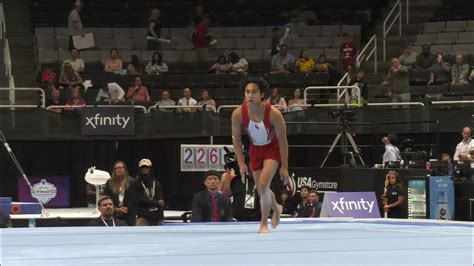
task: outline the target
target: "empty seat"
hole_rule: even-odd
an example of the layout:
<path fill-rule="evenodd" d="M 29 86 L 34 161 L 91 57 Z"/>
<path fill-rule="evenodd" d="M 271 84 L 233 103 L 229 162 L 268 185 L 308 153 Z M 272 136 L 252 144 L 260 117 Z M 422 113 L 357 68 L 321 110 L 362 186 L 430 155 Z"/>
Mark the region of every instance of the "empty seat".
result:
<path fill-rule="evenodd" d="M 451 92 L 459 95 L 460 94 L 472 93 L 473 91 L 471 89 L 470 85 L 468 84 L 452 85 L 452 83 L 449 87 L 449 92 Z"/>
<path fill-rule="evenodd" d="M 109 39 L 101 39 L 96 37 L 95 41 L 95 45 L 97 49 L 107 50 L 108 49 L 115 48 L 116 46 L 115 39 L 107 38 Z"/>
<path fill-rule="evenodd" d="M 474 31 L 474 20 L 469 20 L 467 26 L 466 30 L 470 31 Z"/>
<path fill-rule="evenodd" d="M 93 33 L 95 38 L 100 38 L 104 39 L 109 38 L 113 38 L 112 28 L 100 27 L 92 27 L 94 28 L 90 28 L 91 32 Z M 84 32 L 89 32 L 85 30 L 84 30 Z"/>
<path fill-rule="evenodd" d="M 55 28 L 55 36 L 59 38 L 69 38 L 69 29 L 67 28 Z"/>
<path fill-rule="evenodd" d="M 142 36 L 143 37 L 137 38 L 132 39 L 133 45 L 133 49 L 140 50 L 146 50 L 147 48 L 147 42 L 146 38 Z"/>
<path fill-rule="evenodd" d="M 225 49 L 234 49 L 235 47 L 235 39 L 222 39 L 218 41 L 217 46 L 218 48 Z"/>
<path fill-rule="evenodd" d="M 322 48 L 314 48 L 312 49 L 308 49 L 308 53 L 310 57 L 311 58 L 316 62 L 318 60 L 319 56 L 324 54 L 324 49 Z"/>
<path fill-rule="evenodd" d="M 244 58 L 250 61 L 252 61 L 263 60 L 263 54 L 262 50 L 245 50 L 244 53 Z"/>
<path fill-rule="evenodd" d="M 431 44 L 436 42 L 437 38 L 437 34 L 435 33 L 430 33 L 426 34 L 427 33 L 423 34 L 417 34 L 416 39 L 416 44 L 418 45 Z"/>
<path fill-rule="evenodd" d="M 146 28 L 131 28 L 131 30 L 132 38 L 137 39 L 142 38 L 140 39 L 145 39 L 147 35 L 148 31 L 148 29 Z"/>
<path fill-rule="evenodd" d="M 65 60 L 70 58 L 71 56 L 69 51 L 58 51 L 58 58 L 61 64 L 64 60 Z"/>
<path fill-rule="evenodd" d="M 429 78 L 430 72 L 431 71 L 425 70 L 413 70 L 409 72 L 409 80 L 411 85 L 423 85 L 427 84 Z"/>
<path fill-rule="evenodd" d="M 458 37 L 457 43 L 474 43 L 474 31 L 470 31 L 466 32 L 460 32 L 459 35 L 459 39 Z"/>
<path fill-rule="evenodd" d="M 177 42 L 176 49 L 179 50 L 190 50 L 194 48 L 194 46 L 192 42 L 188 39 L 179 39 L 178 44 Z"/>
<path fill-rule="evenodd" d="M 227 33 L 227 38 L 241 38 L 245 36 L 245 27 L 229 27 Z"/>
<path fill-rule="evenodd" d="M 227 56 L 231 53 L 235 53 L 240 57 L 238 58 L 242 58 L 244 56 L 244 52 L 241 50 L 224 50 L 224 55 Z"/>
<path fill-rule="evenodd" d="M 332 47 L 336 47 L 339 48 L 344 40 L 345 39 L 341 36 L 333 36 L 333 43 Z"/>
<path fill-rule="evenodd" d="M 264 37 L 272 37 L 273 35 L 273 29 L 277 26 L 265 26 L 264 29 Z M 284 29 L 283 27 L 279 27 L 281 32 L 283 33 Z"/>
<path fill-rule="evenodd" d="M 245 34 L 246 38 L 251 38 L 249 37 L 255 38 L 259 38 L 264 36 L 264 27 L 247 27 L 245 31 Z"/>
<path fill-rule="evenodd" d="M 461 53 L 466 55 L 467 54 L 474 53 L 474 45 L 472 44 L 454 44 L 452 47 L 452 53 L 455 54 Z"/>
<path fill-rule="evenodd" d="M 320 25 L 310 25 L 312 26 L 307 26 L 303 27 L 302 32 L 301 30 L 301 35 L 304 36 L 317 36 L 322 35 L 322 29 Z"/>
<path fill-rule="evenodd" d="M 179 62 L 183 59 L 182 58 L 183 55 L 181 51 L 166 51 L 164 52 L 163 53 L 163 60 L 166 62 Z"/>
<path fill-rule="evenodd" d="M 455 32 L 464 31 L 467 27 L 467 21 L 447 21 L 445 31 L 448 32 Z"/>
<path fill-rule="evenodd" d="M 56 41 L 56 45 L 57 49 L 65 51 L 69 51 L 69 38 L 58 38 Z"/>
<path fill-rule="evenodd" d="M 341 30 L 340 25 L 321 25 L 322 35 L 339 35 Z"/>
<path fill-rule="evenodd" d="M 52 27 L 37 27 L 39 28 L 35 28 L 35 36 L 38 38 L 46 39 L 47 38 L 51 38 L 55 37 L 54 28 Z"/>
<path fill-rule="evenodd" d="M 457 42 L 459 35 L 457 32 L 446 32 L 444 33 L 438 33 L 437 36 L 436 43 L 439 44 L 451 44 Z"/>
<path fill-rule="evenodd" d="M 128 50 L 133 49 L 134 45 L 134 44 L 133 40 L 124 36 L 118 36 L 120 37 L 115 37 L 115 46 L 117 49 L 124 50 Z"/>
<path fill-rule="evenodd" d="M 114 38 L 122 38 L 120 39 L 127 38 L 131 38 L 132 34 L 131 33 L 131 29 L 129 28 L 113 28 L 112 30 Z"/>
<path fill-rule="evenodd" d="M 39 52 L 38 50 L 38 60 L 40 64 L 43 63 L 54 63 L 58 62 L 58 52 L 56 51 L 44 51 L 40 50 Z"/>
<path fill-rule="evenodd" d="M 142 60 L 146 62 L 148 62 L 152 60 L 152 57 L 155 52 L 156 51 L 141 51 L 140 55 Z M 163 52 L 162 55 L 163 57 Z"/>
<path fill-rule="evenodd" d="M 181 37 L 179 36 L 185 37 L 189 37 L 192 31 L 192 29 L 186 28 L 170 28 L 170 34 L 172 38 L 177 37 Z"/>
<path fill-rule="evenodd" d="M 240 38 L 235 40 L 235 48 L 238 49 L 253 49 L 255 46 L 255 39 L 253 38 Z"/>
<path fill-rule="evenodd" d="M 294 40 L 293 47 L 296 48 L 312 48 L 313 46 L 313 37 L 301 37 Z"/>
<path fill-rule="evenodd" d="M 106 60 L 110 59 L 110 51 L 108 50 L 102 50 L 98 51 L 99 53 L 99 59 L 103 64 Z M 119 58 L 122 58 L 120 52 L 119 50 Z"/>
<path fill-rule="evenodd" d="M 443 21 L 439 22 L 428 22 L 424 24 L 424 32 L 428 33 L 432 33 L 441 32 L 445 30 L 446 25 L 447 24 Z"/>
<path fill-rule="evenodd" d="M 256 38 L 255 41 L 255 48 L 258 49 L 270 49 L 271 47 L 271 39 L 269 38 Z"/>
<path fill-rule="evenodd" d="M 37 38 L 36 41 L 37 49 L 42 50 L 55 50 L 56 48 L 56 39 L 48 38 L 47 39 Z"/>
<path fill-rule="evenodd" d="M 451 45 L 435 45 L 431 46 L 431 52 L 435 53 L 440 52 L 444 54 L 451 54 Z"/>
<path fill-rule="evenodd" d="M 322 37 L 316 36 L 318 37 L 314 37 L 314 42 L 313 46 L 316 47 L 329 48 L 333 46 L 333 37 L 331 36 L 320 36 Z"/>
<path fill-rule="evenodd" d="M 91 51 L 87 50 L 85 51 L 81 51 L 80 54 L 80 58 L 82 58 L 85 63 L 95 63 L 99 61 L 99 55 L 98 51 Z"/>
<path fill-rule="evenodd" d="M 213 38 L 219 39 L 228 37 L 227 36 L 228 27 L 214 27 L 213 28 L 209 28 L 209 33 L 212 33 Z"/>
<path fill-rule="evenodd" d="M 335 60 L 339 59 L 340 51 L 338 48 L 327 48 L 329 49 L 325 49 L 325 55 L 328 60 Z"/>
<path fill-rule="evenodd" d="M 342 25 L 341 28 L 341 33 L 348 33 L 352 35 L 360 35 L 361 33 L 361 25 Z"/>

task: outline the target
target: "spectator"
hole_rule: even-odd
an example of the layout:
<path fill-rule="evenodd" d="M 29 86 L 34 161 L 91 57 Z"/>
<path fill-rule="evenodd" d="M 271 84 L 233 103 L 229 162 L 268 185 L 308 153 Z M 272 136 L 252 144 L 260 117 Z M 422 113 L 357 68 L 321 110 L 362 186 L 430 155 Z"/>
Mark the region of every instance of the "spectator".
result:
<path fill-rule="evenodd" d="M 437 53 L 435 57 L 436 57 L 436 62 L 430 69 L 430 76 L 429 80 L 427 84 L 429 85 L 436 84 L 436 85 L 440 84 L 444 84 L 448 82 L 449 81 L 450 69 L 450 65 L 448 62 L 444 62 L 442 53 Z"/>
<path fill-rule="evenodd" d="M 136 198 L 136 204 L 135 208 L 137 216 L 136 221 L 136 226 L 162 225 L 164 217 L 164 208 L 165 204 L 163 199 L 161 183 L 153 176 L 152 162 L 148 159 L 143 158 L 139 163 L 139 172 L 136 183 L 135 181 L 131 188 Z"/>
<path fill-rule="evenodd" d="M 287 106 L 285 99 L 281 95 L 278 88 L 274 88 L 271 93 L 270 97 L 267 99 L 267 103 L 275 106 L 281 112 L 286 112 Z"/>
<path fill-rule="evenodd" d="M 62 66 L 62 70 L 61 71 L 59 80 L 59 84 L 71 88 L 77 85 L 79 85 L 83 83 L 83 81 L 80 75 L 74 70 L 69 62 L 65 62 Z"/>
<path fill-rule="evenodd" d="M 124 91 L 118 83 L 112 82 L 113 83 L 108 83 L 100 89 L 100 90 L 96 98 L 96 102 L 104 101 L 108 101 L 110 103 L 115 104 L 124 101 L 125 92 Z"/>
<path fill-rule="evenodd" d="M 230 67 L 225 56 L 224 55 L 220 55 L 217 60 L 216 62 L 210 69 L 211 72 L 215 72 L 216 74 L 227 73 L 230 71 Z"/>
<path fill-rule="evenodd" d="M 390 171 L 386 177 L 386 183 L 388 183 L 387 190 L 385 194 L 384 205 L 383 209 L 387 214 L 387 218 L 407 218 L 407 212 L 405 206 L 405 202 L 407 195 L 405 188 L 403 187 L 398 173 L 394 171 Z"/>
<path fill-rule="evenodd" d="M 311 190 L 309 193 L 310 212 L 310 216 L 311 218 L 320 217 L 320 213 L 322 208 L 322 204 L 319 200 L 319 196 L 317 192 L 315 190 Z"/>
<path fill-rule="evenodd" d="M 166 63 L 162 61 L 162 56 L 160 52 L 157 52 L 153 53 L 152 59 L 147 65 L 145 69 L 145 72 L 148 74 L 153 75 L 153 74 L 157 75 L 168 72 L 168 67 Z"/>
<path fill-rule="evenodd" d="M 161 100 L 159 100 L 156 104 L 156 106 L 175 106 L 176 104 L 176 103 L 173 99 L 172 101 L 170 93 L 168 90 L 164 90 L 161 94 Z M 165 108 L 159 108 L 159 111 L 167 112 L 172 113 L 173 111 L 173 109 Z"/>
<path fill-rule="evenodd" d="M 128 64 L 127 69 L 127 73 L 130 75 L 143 75 L 144 73 L 144 69 L 142 64 L 139 59 L 137 55 L 131 55 L 131 62 Z"/>
<path fill-rule="evenodd" d="M 203 90 L 201 96 L 201 100 L 197 104 L 203 106 L 203 110 L 207 111 L 211 111 L 215 112 L 217 107 L 216 103 L 214 99 L 210 98 L 209 93 L 207 90 Z"/>
<path fill-rule="evenodd" d="M 114 209 L 114 213 L 117 218 L 125 222 L 131 226 L 135 225 L 135 215 L 133 207 L 134 205 L 134 197 L 133 192 L 131 189 L 135 179 L 130 176 L 126 164 L 122 161 L 117 161 L 114 165 L 113 172 L 110 179 L 106 183 L 104 189 L 104 194 L 109 196 L 112 200 L 115 207 Z"/>
<path fill-rule="evenodd" d="M 272 73 L 285 73 L 294 72 L 296 69 L 295 61 L 294 57 L 290 54 L 288 52 L 288 46 L 287 44 L 284 44 L 280 45 L 280 52 L 272 57 L 271 65 L 271 69 Z"/>
<path fill-rule="evenodd" d="M 453 176 L 453 170 L 454 172 L 453 165 L 451 159 L 451 157 L 449 153 L 443 153 L 441 156 L 441 160 L 443 161 L 447 161 L 448 163 L 448 176 Z"/>
<path fill-rule="evenodd" d="M 100 185 L 98 186 L 99 190 L 99 197 L 97 200 L 96 190 L 96 186 L 91 184 L 87 184 L 86 189 L 86 190 L 88 205 L 89 208 L 95 208 L 98 200 L 99 199 L 104 196 L 104 186 L 106 185 Z"/>
<path fill-rule="evenodd" d="M 104 70 L 106 73 L 125 74 L 126 74 L 126 71 L 124 71 L 123 66 L 123 61 L 119 58 L 119 54 L 117 49 L 113 47 L 110 51 L 110 59 L 109 59 L 105 61 Z"/>
<path fill-rule="evenodd" d="M 74 5 L 72 10 L 70 12 L 68 18 L 69 38 L 69 50 L 72 50 L 74 47 L 72 36 L 79 35 L 81 35 L 83 27 L 79 13 L 82 10 L 80 0 L 77 0 Z"/>
<path fill-rule="evenodd" d="M 194 49 L 196 53 L 197 61 L 201 62 L 205 62 L 206 61 L 209 50 L 208 48 L 209 44 L 208 35 L 208 31 L 209 19 L 206 17 L 197 17 L 195 23 L 196 27 L 195 25 L 194 31 L 192 35 L 192 41 L 194 45 Z"/>
<path fill-rule="evenodd" d="M 193 98 L 191 96 L 191 91 L 189 88 L 185 88 L 183 91 L 183 98 L 179 99 L 177 105 L 180 106 L 196 106 L 198 102 Z M 196 112 L 197 111 L 196 108 L 183 108 L 176 111 L 186 113 L 192 112 Z"/>
<path fill-rule="evenodd" d="M 249 67 L 248 61 L 244 58 L 239 58 L 239 56 L 234 52 L 232 52 L 228 55 L 229 59 L 229 64 L 230 72 L 233 73 L 240 73 L 247 72 Z"/>
<path fill-rule="evenodd" d="M 160 11 L 158 8 L 154 8 L 151 12 L 148 22 L 147 44 L 147 49 L 150 50 L 158 50 L 162 47 L 160 47 L 160 42 L 157 40 L 161 38 L 161 30 L 160 15 Z"/>
<path fill-rule="evenodd" d="M 192 16 L 192 20 L 190 24 L 192 27 L 196 26 L 195 22 L 198 21 L 202 20 L 202 19 L 205 15 L 203 11 L 203 7 L 201 5 L 197 5 L 194 12 Z"/>
<path fill-rule="evenodd" d="M 300 188 L 300 192 L 301 202 L 297 205 L 296 212 L 296 217 L 309 217 L 311 213 L 309 198 L 309 193 L 310 189 L 308 186 L 304 186 Z"/>
<path fill-rule="evenodd" d="M 365 75 L 364 71 L 360 70 L 357 73 L 356 78 L 351 80 L 349 84 L 349 86 L 357 86 L 359 89 L 359 91 L 352 89 L 350 90 L 349 103 L 353 104 L 357 104 L 360 95 L 361 101 L 359 104 L 359 108 L 363 106 L 367 100 L 368 96 L 368 87 L 367 83 L 364 79 Z"/>
<path fill-rule="evenodd" d="M 467 80 L 470 69 L 469 65 L 464 63 L 464 55 L 460 54 L 456 54 L 456 64 L 451 68 L 451 72 L 452 82 L 451 84 L 456 85 L 468 84 L 468 80 Z"/>
<path fill-rule="evenodd" d="M 142 80 L 141 76 L 135 76 L 134 79 L 134 85 L 130 87 L 129 88 L 126 96 L 128 100 L 137 101 L 150 101 L 150 96 L 148 90 L 145 86 L 142 85 Z"/>
<path fill-rule="evenodd" d="M 0 228 L 10 228 L 14 227 L 12 225 L 11 219 L 9 213 L 5 213 L 1 211 L 0 212 Z"/>
<path fill-rule="evenodd" d="M 292 200 L 291 196 L 290 198 L 290 193 L 286 190 L 282 190 L 280 194 L 280 197 L 282 205 L 282 214 L 293 215 L 294 211 L 295 213 L 294 206 Z"/>
<path fill-rule="evenodd" d="M 356 62 L 357 52 L 357 50 L 352 37 L 350 34 L 346 33 L 345 32 L 342 36 L 344 37 L 344 41 L 341 43 L 340 47 L 340 51 L 342 60 L 343 70 L 350 73 L 352 70 L 352 68 Z"/>
<path fill-rule="evenodd" d="M 60 95 L 60 91 L 58 90 L 53 86 L 51 92 L 51 98 L 48 99 L 46 103 L 46 105 L 47 107 L 52 106 L 59 106 L 64 105 L 64 102 L 61 100 Z M 53 109 L 49 109 L 49 111 L 57 113 L 61 113 L 62 112 L 62 108 L 51 108 Z"/>
<path fill-rule="evenodd" d="M 113 226 L 111 227 L 120 226 L 127 226 L 126 222 L 121 220 L 114 217 L 114 204 L 110 196 L 103 196 L 98 202 L 99 210 L 101 214 L 100 217 L 94 220 L 90 221 L 88 225 L 91 226 L 107 226 L 105 227 Z"/>
<path fill-rule="evenodd" d="M 52 67 L 45 67 L 41 74 L 41 85 L 45 86 L 52 85 L 56 85 L 57 81 L 57 75 Z"/>
<path fill-rule="evenodd" d="M 472 160 L 473 159 L 472 155 L 471 155 L 474 150 L 474 141 L 472 141 L 472 129 L 469 127 L 464 127 L 461 133 L 462 133 L 462 140 L 456 147 L 454 157 L 453 156 L 454 161 Z"/>
<path fill-rule="evenodd" d="M 416 55 L 416 53 L 412 51 L 412 47 L 410 45 L 406 45 L 404 52 L 399 58 L 400 62 L 401 65 L 406 66 L 409 68 L 407 69 L 412 69 L 416 68 L 417 53 Z"/>
<path fill-rule="evenodd" d="M 401 66 L 398 58 L 392 58 L 391 62 L 392 66 L 389 70 L 387 75 L 382 85 L 391 85 L 389 92 L 389 97 L 391 97 L 393 102 L 410 102 L 410 98 L 411 98 L 409 85 L 408 68 L 405 66 Z M 396 106 L 393 107 L 396 108 Z"/>
<path fill-rule="evenodd" d="M 83 60 L 79 58 L 79 53 L 77 48 L 72 48 L 70 54 L 71 52 L 71 58 L 64 61 L 63 64 L 66 62 L 70 63 L 72 67 L 76 72 L 80 73 L 84 72 L 85 68 L 85 65 Z"/>
<path fill-rule="evenodd" d="M 308 50 L 306 49 L 302 49 L 300 52 L 300 54 L 298 59 L 296 62 L 297 70 L 300 72 L 310 72 L 314 70 L 315 66 L 315 62 L 309 57 Z"/>
<path fill-rule="evenodd" d="M 204 182 L 206 189 L 194 195 L 192 206 L 192 222 L 232 222 L 232 206 L 230 200 L 218 191 L 220 180 L 220 173 L 211 170 L 206 172 L 204 175 Z"/>
<path fill-rule="evenodd" d="M 474 83 L 474 72 L 473 70 L 469 76 L 469 79 L 471 83 Z"/>
<path fill-rule="evenodd" d="M 288 24 L 285 25 L 289 27 L 292 26 L 306 26 L 306 25 L 319 23 L 319 21 L 316 15 L 313 11 L 309 10 L 308 9 L 307 5 L 303 4 L 302 3 L 299 7 L 291 11 L 290 15 L 290 19 Z"/>
<path fill-rule="evenodd" d="M 382 138 L 382 143 L 384 143 L 385 147 L 385 151 L 383 155 L 383 164 L 385 165 L 386 162 L 400 161 L 401 159 L 400 153 L 399 149 L 395 146 L 393 146 L 397 143 L 398 139 L 397 135 L 393 134 L 386 135 L 388 136 Z"/>
<path fill-rule="evenodd" d="M 315 66 L 315 70 L 318 72 L 322 72 L 329 73 L 332 71 L 333 67 L 331 63 L 327 61 L 326 56 L 322 54 L 322 55 L 319 56 L 319 59 Z"/>
<path fill-rule="evenodd" d="M 308 107 L 298 106 L 299 105 L 303 105 L 305 104 L 305 100 L 302 97 L 301 89 L 297 88 L 296 88 L 293 93 L 293 97 L 295 98 L 289 100 L 288 103 L 288 110 L 289 112 L 306 110 L 307 108 Z"/>
<path fill-rule="evenodd" d="M 71 98 L 67 101 L 66 105 L 71 106 L 84 106 L 86 105 L 86 101 L 84 99 L 81 94 L 81 91 L 79 86 L 76 86 L 72 89 L 71 94 Z M 71 111 L 72 111 L 76 108 L 74 107 L 66 107 L 68 108 L 64 108 L 64 110 Z"/>
<path fill-rule="evenodd" d="M 281 28 L 275 27 L 272 30 L 273 34 L 271 48 L 270 54 L 271 52 L 271 57 L 279 53 L 280 47 L 286 40 L 288 36 L 288 34 L 290 30 L 288 27 L 285 30 L 285 32 L 282 37 L 282 35 L 280 29 Z"/>
<path fill-rule="evenodd" d="M 436 60 L 434 54 L 431 53 L 429 45 L 423 45 L 422 48 L 422 53 L 417 56 L 416 64 L 416 68 L 419 70 L 431 68 L 430 67 L 435 64 Z"/>

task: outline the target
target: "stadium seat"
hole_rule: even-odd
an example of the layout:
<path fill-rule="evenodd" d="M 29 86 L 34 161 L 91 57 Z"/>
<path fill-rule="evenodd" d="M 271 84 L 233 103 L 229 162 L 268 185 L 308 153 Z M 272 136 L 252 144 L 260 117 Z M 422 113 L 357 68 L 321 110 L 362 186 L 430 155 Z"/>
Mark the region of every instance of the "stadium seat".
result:
<path fill-rule="evenodd" d="M 293 47 L 296 48 L 312 48 L 313 46 L 313 37 L 301 37 L 294 40 Z"/>
<path fill-rule="evenodd" d="M 333 46 L 333 37 L 331 36 L 322 36 L 320 37 L 314 37 L 314 40 L 313 47 L 324 48 L 329 48 Z"/>
<path fill-rule="evenodd" d="M 35 28 L 35 34 L 36 38 L 46 39 L 49 38 L 53 38 L 55 37 L 54 28 L 52 27 L 39 27 Z"/>
<path fill-rule="evenodd" d="M 58 62 L 58 51 L 45 51 L 41 50 L 39 51 L 38 52 L 38 60 L 40 64 L 43 63 L 54 63 Z"/>
<path fill-rule="evenodd" d="M 245 27 L 229 27 L 227 33 L 227 38 L 243 38 L 245 35 Z"/>
<path fill-rule="evenodd" d="M 452 50 L 452 45 L 448 44 L 444 45 L 432 45 L 431 48 L 431 52 L 434 53 L 440 52 L 444 54 L 451 54 Z"/>
<path fill-rule="evenodd" d="M 255 47 L 255 39 L 253 38 L 239 38 L 235 40 L 235 48 L 238 49 L 254 49 Z"/>
<path fill-rule="evenodd" d="M 451 44 L 457 42 L 459 37 L 459 33 L 457 32 L 447 32 L 443 33 L 438 33 L 437 36 L 436 43 L 439 44 Z"/>
<path fill-rule="evenodd" d="M 69 29 L 67 28 L 62 28 L 62 27 L 60 28 L 56 27 L 54 33 L 55 31 L 55 36 L 58 38 L 64 38 L 68 39 L 69 37 Z"/>
<path fill-rule="evenodd" d="M 267 38 L 256 38 L 255 41 L 255 48 L 258 49 L 270 49 L 271 47 L 271 39 Z"/>
<path fill-rule="evenodd" d="M 340 35 L 341 31 L 340 25 L 321 25 L 322 35 Z"/>
<path fill-rule="evenodd" d="M 467 27 L 467 21 L 447 21 L 445 31 L 448 32 L 457 32 L 464 31 Z"/>
<path fill-rule="evenodd" d="M 265 28 L 263 27 L 247 27 L 245 31 L 245 37 L 248 38 L 260 38 L 264 36 L 264 32 Z"/>
<path fill-rule="evenodd" d="M 425 33 L 423 34 L 417 34 L 415 44 L 417 45 L 432 44 L 436 42 L 437 38 L 437 34 L 435 33 Z"/>
<path fill-rule="evenodd" d="M 80 58 L 86 63 L 97 63 L 99 60 L 99 55 L 98 51 L 87 50 L 85 51 L 80 51 Z"/>
<path fill-rule="evenodd" d="M 112 48 L 116 47 L 115 39 L 108 38 L 106 39 L 101 39 L 96 37 L 95 40 L 95 45 L 96 49 L 101 50 L 108 50 Z"/>
<path fill-rule="evenodd" d="M 424 32 L 427 33 L 432 33 L 443 32 L 445 29 L 446 25 L 447 24 L 443 21 L 439 22 L 429 22 L 424 24 Z"/>
<path fill-rule="evenodd" d="M 37 38 L 36 41 L 37 49 L 45 51 L 49 51 L 56 50 L 56 39 L 48 38 L 47 39 Z"/>
<path fill-rule="evenodd" d="M 460 32 L 459 35 L 459 39 L 458 37 L 457 43 L 474 43 L 474 32 L 472 31 L 468 31 L 470 32 Z"/>
<path fill-rule="evenodd" d="M 322 27 L 319 25 L 312 25 L 310 26 L 305 26 L 302 30 L 301 35 L 304 36 L 318 36 L 322 35 Z"/>
<path fill-rule="evenodd" d="M 119 49 L 120 50 L 129 50 L 133 49 L 134 45 L 133 39 L 128 38 L 124 36 L 118 36 L 120 37 L 115 37 L 115 48 Z"/>
<path fill-rule="evenodd" d="M 121 38 L 119 39 L 129 38 L 129 40 L 132 36 L 131 29 L 129 28 L 113 28 L 112 30 L 114 38 Z"/>
<path fill-rule="evenodd" d="M 341 28 L 341 33 L 348 33 L 352 35 L 360 35 L 361 33 L 361 26 L 359 25 L 342 25 Z"/>
<path fill-rule="evenodd" d="M 226 27 L 211 27 L 213 28 L 209 28 L 209 33 L 211 33 L 213 37 L 213 38 L 218 39 L 218 40 L 223 38 L 227 38 L 227 34 L 228 28 Z"/>

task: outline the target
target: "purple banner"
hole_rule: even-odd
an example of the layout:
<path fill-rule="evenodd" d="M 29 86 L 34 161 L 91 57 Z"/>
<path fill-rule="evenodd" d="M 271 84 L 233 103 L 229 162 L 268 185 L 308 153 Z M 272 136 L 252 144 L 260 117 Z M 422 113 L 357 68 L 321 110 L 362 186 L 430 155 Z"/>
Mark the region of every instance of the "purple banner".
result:
<path fill-rule="evenodd" d="M 380 218 L 380 214 L 376 197 L 374 192 L 340 192 L 338 193 L 326 193 L 325 195 L 321 212 L 321 217 L 342 217 L 365 218 Z"/>
<path fill-rule="evenodd" d="M 45 207 L 69 207 L 69 198 L 70 176 L 28 176 L 29 179 L 33 187 L 32 193 L 43 203 Z M 19 201 L 24 202 L 37 202 L 31 195 L 29 186 L 28 186 L 23 178 L 19 178 L 18 184 L 19 194 Z"/>

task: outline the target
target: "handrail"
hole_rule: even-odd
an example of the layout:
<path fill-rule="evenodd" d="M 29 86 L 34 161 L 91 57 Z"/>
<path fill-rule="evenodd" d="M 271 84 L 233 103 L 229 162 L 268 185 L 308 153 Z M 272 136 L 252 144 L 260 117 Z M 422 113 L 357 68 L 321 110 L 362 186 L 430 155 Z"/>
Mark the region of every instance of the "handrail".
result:
<path fill-rule="evenodd" d="M 336 99 L 338 103 L 342 97 L 346 95 L 347 89 L 356 89 L 359 93 L 357 100 L 357 104 L 355 104 L 360 106 L 361 102 L 361 97 L 360 88 L 356 86 L 309 86 L 311 87 L 306 87 L 304 91 L 304 100 L 307 104 L 308 100 L 308 91 L 313 90 L 337 90 L 337 97 Z M 329 104 L 319 104 L 315 105 L 312 106 L 337 106 L 339 105 Z M 342 92 L 339 91 L 343 88 Z"/>
<path fill-rule="evenodd" d="M 132 108 L 143 110 L 144 113 L 147 113 L 147 110 L 145 106 L 137 105 L 53 105 L 49 106 L 45 109 L 48 111 L 52 109 L 65 108 L 79 108 L 102 107 L 111 108 L 124 107 L 134 107 Z"/>
<path fill-rule="evenodd" d="M 18 108 L 38 108 L 38 105 L 0 105 L 0 108 L 13 108 L 11 109 Z"/>
<path fill-rule="evenodd" d="M 392 28 L 393 24 L 395 23 L 398 18 L 399 22 L 399 36 L 403 35 L 402 34 L 402 20 L 401 16 L 402 10 L 401 2 L 402 1 L 398 0 L 397 1 L 387 16 L 383 23 L 383 59 L 385 62 L 386 58 L 386 37 Z M 386 25 L 389 20 L 390 19 L 392 14 L 398 6 L 398 10 L 399 9 L 397 13 L 393 18 L 393 19 L 387 29 Z"/>
<path fill-rule="evenodd" d="M 11 61 L 11 56 L 10 51 L 9 44 L 6 33 L 6 26 L 5 15 L 3 5 L 4 4 L 0 3 L 0 10 L 1 36 L 0 36 L 4 43 L 4 56 L 3 60 L 5 65 L 5 75 L 8 80 L 9 85 L 10 89 L 15 87 L 14 79 L 12 74 Z M 14 102 L 14 96 L 13 92 L 10 92 L 9 98 L 10 102 Z"/>
<path fill-rule="evenodd" d="M 474 100 L 460 100 L 458 101 L 433 101 L 430 103 L 434 105 L 451 104 L 474 104 Z"/>
<path fill-rule="evenodd" d="M 341 86 L 341 85 L 346 78 L 347 80 L 346 86 L 347 84 L 348 86 L 351 80 L 349 71 L 348 73 L 347 71 L 344 76 L 341 78 L 337 84 L 337 86 Z"/>
<path fill-rule="evenodd" d="M 241 105 L 222 105 L 217 108 L 217 113 L 221 113 L 219 112 L 223 109 L 232 109 L 232 108 L 234 109 L 240 106 Z M 288 107 L 284 108 L 281 107 L 286 107 L 282 105 L 271 105 L 279 109 L 280 108 L 282 108 L 282 111 L 283 109 L 285 113 L 286 111 L 287 113 Z M 310 106 L 312 105 L 308 105 L 306 106 Z M 296 106 L 294 105 L 293 105 L 291 106 Z M 303 106 L 302 104 L 301 106 Z"/>
<path fill-rule="evenodd" d="M 367 106 L 402 106 L 409 106 L 413 105 L 414 106 L 418 106 L 425 107 L 425 104 L 421 102 L 397 102 L 393 103 L 391 102 L 389 103 L 367 103 Z"/>
<path fill-rule="evenodd" d="M 43 89 L 39 88 L 0 88 L 0 91 L 6 91 L 4 90 L 10 91 L 10 94 L 15 91 L 39 91 L 41 94 L 41 105 L 39 105 L 43 108 L 45 108 L 46 101 L 45 98 L 45 92 Z M 10 101 L 10 103 L 14 105 L 15 101 Z M 37 104 L 36 106 L 38 106 Z"/>
<path fill-rule="evenodd" d="M 204 106 L 204 105 L 186 106 L 163 106 L 155 105 L 148 108 L 148 112 L 149 114 L 152 110 L 167 109 L 181 109 L 196 108 L 201 108 L 201 110 Z M 206 109 L 208 108 L 212 110 L 210 111 L 216 112 L 216 108 L 214 106 L 210 105 L 206 105 L 205 107 Z"/>
<path fill-rule="evenodd" d="M 377 56 L 377 38 L 375 34 L 374 34 L 362 50 L 358 55 L 356 61 L 357 66 L 359 67 L 362 61 L 367 61 L 372 57 L 370 56 L 374 55 L 374 73 L 376 74 L 378 73 Z M 373 42 L 373 48 L 370 52 L 366 57 L 365 53 L 368 48 Z"/>
<path fill-rule="evenodd" d="M 292 105 L 287 107 L 287 112 L 291 112 L 300 111 L 298 110 L 293 110 L 291 109 L 301 107 L 308 108 L 306 107 L 311 107 L 314 105 L 308 104 L 294 104 Z"/>

